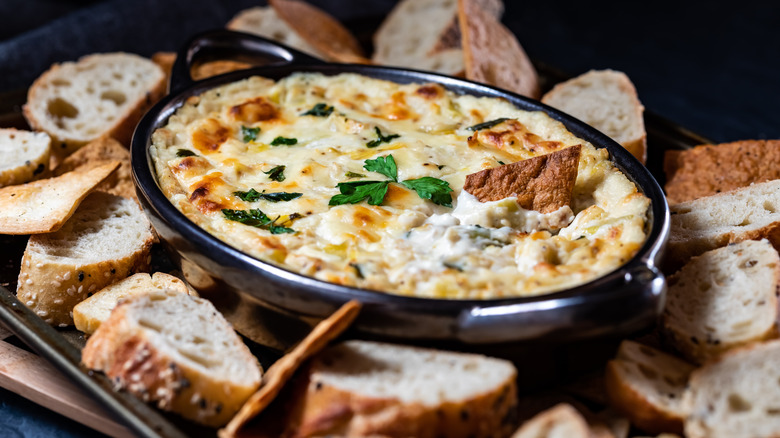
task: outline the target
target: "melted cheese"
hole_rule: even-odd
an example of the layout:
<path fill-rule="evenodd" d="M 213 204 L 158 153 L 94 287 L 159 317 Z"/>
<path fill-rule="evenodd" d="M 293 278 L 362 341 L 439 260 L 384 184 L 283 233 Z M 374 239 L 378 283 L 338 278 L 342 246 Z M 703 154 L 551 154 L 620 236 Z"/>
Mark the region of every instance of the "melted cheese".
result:
<path fill-rule="evenodd" d="M 258 76 L 220 87 L 188 100 L 153 137 L 152 152 L 161 186 L 174 205 L 201 227 L 232 245 L 260 259 L 326 281 L 399 294 L 443 298 L 490 298 L 534 295 L 563 289 L 595 279 L 619 267 L 632 257 L 644 241 L 649 200 L 610 162 L 607 153 L 578 138 L 544 113 L 519 110 L 504 100 L 455 95 L 437 84 L 400 84 L 349 74 L 334 76 L 297 74 L 276 82 Z M 467 174 L 547 153 L 578 144 L 583 146 L 571 206 L 546 215 L 520 208 L 513 197 L 483 204 L 462 189 Z M 391 183 L 381 205 L 355 204 L 329 206 L 330 198 L 340 193 L 337 183 L 387 179 L 362 167 L 366 160 L 392 155 L 398 166 L 398 181 L 427 177 L 442 179 L 452 188 L 452 207 L 437 205 L 398 183 Z M 268 227 L 256 227 L 228 220 L 222 209 L 241 210 L 259 209 L 276 225 L 293 229 L 294 233 L 272 234 Z M 262 193 L 302 193 L 300 197 L 285 202 L 243 201 L 236 193 L 252 190 Z M 301 115 L 319 103 L 335 108 L 328 116 Z M 399 136 L 370 149 L 366 143 L 377 139 L 376 128 L 384 135 Z M 474 132 L 467 127 L 505 117 L 505 122 Z M 270 170 L 285 165 L 282 182 L 269 178 Z M 272 145 L 278 137 L 297 140 L 294 145 Z M 245 129 L 259 130 L 254 140 L 243 141 Z M 197 156 L 179 156 L 182 148 Z"/>

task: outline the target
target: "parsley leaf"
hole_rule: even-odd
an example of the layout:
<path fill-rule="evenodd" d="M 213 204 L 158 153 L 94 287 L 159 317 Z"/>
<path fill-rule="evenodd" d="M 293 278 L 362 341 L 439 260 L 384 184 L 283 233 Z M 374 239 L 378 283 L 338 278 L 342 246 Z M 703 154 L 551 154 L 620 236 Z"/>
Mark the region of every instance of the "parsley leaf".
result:
<path fill-rule="evenodd" d="M 271 180 L 281 182 L 285 180 L 285 177 L 283 173 L 286 167 L 283 165 L 279 165 L 266 172 L 267 171 L 263 171 L 263 173 L 267 174 Z"/>
<path fill-rule="evenodd" d="M 507 118 L 500 118 L 493 120 L 474 125 L 465 129 L 472 131 L 477 131 L 485 129 L 488 129 L 506 121 L 510 119 Z"/>
<path fill-rule="evenodd" d="M 241 125 L 240 132 L 242 139 L 243 143 L 248 143 L 256 140 L 258 135 L 260 131 L 260 127 L 255 127 L 253 128 Z"/>
<path fill-rule="evenodd" d="M 301 114 L 303 116 L 307 115 L 321 117 L 327 117 L 333 112 L 334 108 L 333 106 L 329 106 L 324 103 L 317 103 L 313 108 Z"/>
<path fill-rule="evenodd" d="M 448 207 L 452 207 L 452 197 L 450 194 L 452 190 L 447 182 L 437 178 L 426 176 L 418 179 L 404 180 L 401 184 L 415 191 L 422 199 L 429 199 L 436 204 Z"/>
<path fill-rule="evenodd" d="M 379 146 L 380 144 L 384 142 L 388 143 L 394 139 L 400 137 L 399 133 L 386 136 L 383 136 L 378 126 L 374 128 L 378 138 L 367 143 L 366 144 L 367 147 L 372 148 Z"/>
<path fill-rule="evenodd" d="M 397 166 L 392 154 L 384 157 L 379 157 L 372 160 L 366 160 L 363 167 L 367 170 L 379 173 L 386 176 L 396 183 L 397 181 Z"/>
<path fill-rule="evenodd" d="M 298 140 L 295 138 L 288 138 L 280 136 L 279 136 L 275 138 L 274 138 L 270 144 L 273 146 L 285 145 L 289 146 L 297 144 Z"/>
<path fill-rule="evenodd" d="M 354 172 L 349 171 L 345 173 L 345 177 L 350 178 L 364 178 L 366 175 Z"/>
<path fill-rule="evenodd" d="M 253 187 L 248 191 L 237 191 L 233 193 L 242 200 L 248 202 L 255 202 L 261 199 L 266 200 L 271 202 L 288 201 L 302 196 L 302 193 L 295 193 L 277 192 L 273 193 L 257 192 Z"/>
<path fill-rule="evenodd" d="M 356 181 L 350 182 L 338 183 L 337 187 L 339 188 L 341 194 L 333 196 L 329 202 L 329 206 L 334 206 L 346 204 L 356 204 L 361 202 L 367 198 L 370 205 L 381 205 L 387 192 L 390 181 Z"/>
<path fill-rule="evenodd" d="M 196 156 L 198 155 L 194 152 L 187 149 L 178 149 L 177 153 L 176 154 L 177 157 L 187 157 Z"/>
<path fill-rule="evenodd" d="M 238 222 L 247 225 L 267 230 L 273 234 L 295 233 L 294 229 L 275 224 L 279 218 L 272 220 L 264 213 L 260 209 L 242 210 L 223 209 L 222 212 L 225 217 L 229 220 Z"/>

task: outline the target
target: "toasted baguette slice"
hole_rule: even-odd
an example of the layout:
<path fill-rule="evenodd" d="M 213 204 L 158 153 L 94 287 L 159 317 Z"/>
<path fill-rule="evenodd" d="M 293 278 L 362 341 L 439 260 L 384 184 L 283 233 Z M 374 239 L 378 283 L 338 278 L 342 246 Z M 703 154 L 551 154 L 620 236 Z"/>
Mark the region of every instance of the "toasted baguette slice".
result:
<path fill-rule="evenodd" d="M 149 107 L 164 94 L 166 85 L 164 71 L 153 62 L 145 58 L 130 53 L 106 53 L 86 56 L 75 62 L 56 64 L 36 80 L 30 88 L 23 110 L 25 118 L 34 129 L 47 132 L 53 139 L 53 155 L 63 158 L 87 143 L 105 134 L 128 146 L 136 124 Z"/>
<path fill-rule="evenodd" d="M 780 140 L 746 140 L 729 143 L 712 145 L 703 145 L 687 150 L 667 150 L 664 159 L 664 169 L 667 179 L 665 189 L 669 203 L 677 203 L 732 190 L 756 183 L 780 178 Z"/>
<path fill-rule="evenodd" d="M 780 341 L 774 341 L 755 344 L 730 351 L 714 361 L 693 372 L 689 382 L 689 389 L 685 392 L 683 400 L 684 409 L 689 413 L 685 423 L 685 437 L 692 438 L 774 437 L 780 436 L 780 389 L 777 384 L 780 380 Z"/>
<path fill-rule="evenodd" d="M 542 102 L 571 115 L 594 127 L 619 143 L 644 164 L 646 160 L 646 134 L 643 117 L 644 106 L 639 101 L 634 85 L 624 73 L 611 70 L 595 70 L 558 84 L 542 97 Z"/>
<path fill-rule="evenodd" d="M 47 134 L 7 128 L 0 130 L 0 187 L 25 183 L 45 176 L 49 168 L 49 162 L 51 139 Z"/>
<path fill-rule="evenodd" d="M 149 220 L 133 200 L 95 191 L 85 199 L 74 214 L 56 233 L 31 235 L 22 259 L 17 290 L 17 297 L 48 323 L 53 325 L 66 326 L 73 324 L 72 311 L 74 306 L 98 290 L 131 274 L 149 270 L 150 252 L 154 237 Z"/>
<path fill-rule="evenodd" d="M 470 436 L 481 437 L 506 436 L 514 429 L 511 420 L 516 401 L 516 369 L 510 362 L 478 355 L 447 352 L 406 346 L 362 341 L 348 341 L 327 349 L 310 361 L 307 378 L 298 380 L 300 395 L 292 397 L 299 403 L 292 409 L 287 432 L 292 436 L 318 436 L 332 434 L 343 436 L 376 436 L 407 437 Z"/>
<path fill-rule="evenodd" d="M 591 438 L 591 432 L 587 422 L 583 416 L 572 406 L 565 403 L 561 403 L 538 414 L 523 424 L 512 436 L 512 438 Z"/>
<path fill-rule="evenodd" d="M 52 172 L 56 177 L 77 169 L 90 169 L 112 161 L 117 161 L 121 163 L 118 169 L 96 187 L 96 189 L 119 196 L 130 198 L 137 200 L 135 188 L 133 181 L 129 150 L 114 139 L 109 137 L 102 137 L 92 141 L 62 161 Z"/>
<path fill-rule="evenodd" d="M 682 408 L 682 397 L 690 374 L 695 367 L 680 359 L 653 348 L 625 339 L 621 344 L 615 359 L 608 361 L 605 374 L 605 385 L 610 404 L 613 408 L 629 418 L 632 424 L 648 433 L 655 434 L 665 432 L 682 433 L 685 414 Z"/>
<path fill-rule="evenodd" d="M 670 236 L 665 263 L 669 268 L 678 267 L 685 263 L 692 257 L 709 250 L 745 240 L 753 240 L 768 239 L 776 249 L 780 247 L 780 180 L 774 180 L 731 191 L 676 204 L 670 206 L 671 215 Z"/>
<path fill-rule="evenodd" d="M 254 7 L 241 11 L 228 22 L 226 27 L 231 30 L 254 34 L 276 41 L 293 48 L 322 59 L 326 58 L 325 54 L 320 52 L 308 43 L 284 21 L 270 5 L 265 7 Z"/>
<path fill-rule="evenodd" d="M 76 305 L 73 310 L 74 325 L 79 330 L 87 334 L 93 334 L 103 322 L 107 320 L 112 311 L 121 300 L 161 290 L 168 290 L 196 296 L 196 292 L 188 287 L 182 280 L 174 276 L 160 272 L 156 272 L 152 275 L 145 273 L 138 273 L 110 285 L 94 293 L 88 293 L 88 298 Z"/>
<path fill-rule="evenodd" d="M 82 361 L 89 368 L 105 372 L 116 384 L 148 402 L 155 402 L 160 408 L 178 413 L 184 417 L 209 426 L 220 426 L 228 421 L 260 384 L 262 372 L 260 365 L 229 324 L 209 301 L 170 290 L 162 290 L 134 297 L 119 303 L 110 316 L 89 339 L 82 353 Z"/>
<path fill-rule="evenodd" d="M 668 278 L 669 286 L 665 308 L 661 320 L 661 329 L 667 341 L 693 363 L 702 363 L 734 347 L 777 336 L 777 321 L 780 316 L 777 294 L 780 290 L 780 258 L 776 250 L 766 240 L 758 241 L 745 241 L 707 252 L 694 258 L 678 272 Z"/>

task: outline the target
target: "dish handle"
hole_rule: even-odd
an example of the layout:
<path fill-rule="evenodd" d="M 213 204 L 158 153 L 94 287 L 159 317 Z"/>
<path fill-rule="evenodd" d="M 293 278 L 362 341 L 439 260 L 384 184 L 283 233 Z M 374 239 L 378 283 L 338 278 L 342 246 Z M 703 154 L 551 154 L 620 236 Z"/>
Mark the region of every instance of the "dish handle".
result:
<path fill-rule="evenodd" d="M 505 342 L 527 339 L 551 340 L 583 338 L 607 334 L 624 335 L 644 329 L 654 322 L 663 309 L 666 289 L 666 278 L 654 265 L 645 265 L 628 269 L 623 275 L 611 280 L 593 283 L 589 289 L 574 295 L 563 293 L 562 297 L 531 301 L 524 303 L 490 306 L 476 306 L 462 312 L 458 317 L 457 337 L 468 343 Z"/>
<path fill-rule="evenodd" d="M 245 61 L 255 66 L 306 64 L 321 64 L 323 61 L 279 43 L 256 35 L 228 30 L 214 30 L 199 34 L 190 39 L 177 54 L 171 73 L 169 90 L 171 94 L 177 94 L 196 82 L 192 77 L 191 73 L 193 66 L 212 60 L 226 60 Z"/>

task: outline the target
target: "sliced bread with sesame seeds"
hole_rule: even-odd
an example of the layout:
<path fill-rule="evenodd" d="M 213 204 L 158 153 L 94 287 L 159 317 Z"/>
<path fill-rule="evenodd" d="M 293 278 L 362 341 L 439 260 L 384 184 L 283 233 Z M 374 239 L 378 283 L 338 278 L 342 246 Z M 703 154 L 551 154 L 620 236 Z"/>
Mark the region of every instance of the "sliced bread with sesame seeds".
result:
<path fill-rule="evenodd" d="M 96 191 L 85 198 L 76 211 L 60 229 L 54 233 L 31 235 L 22 259 L 17 288 L 17 297 L 48 323 L 59 326 L 73 325 L 72 312 L 74 306 L 85 299 L 87 295 L 134 273 L 148 271 L 150 262 L 150 252 L 154 237 L 150 222 L 134 200 Z"/>
<path fill-rule="evenodd" d="M 685 423 L 685 436 L 689 438 L 731 438 L 735 437 L 774 438 L 780 436 L 780 369 L 777 365 L 780 361 L 780 339 L 754 344 L 729 351 L 717 359 L 706 364 L 692 373 L 688 389 L 684 394 L 683 405 L 688 414 Z"/>
<path fill-rule="evenodd" d="M 25 183 L 45 176 L 49 169 L 49 162 L 51 139 L 46 133 L 20 130 L 10 128 L 0 129 L 0 187 Z"/>
<path fill-rule="evenodd" d="M 541 412 L 524 423 L 511 437 L 514 438 L 591 438 L 592 436 L 590 428 L 585 418 L 572 406 L 566 403 L 561 403 L 542 412 Z"/>
<path fill-rule="evenodd" d="M 78 61 L 56 64 L 38 78 L 29 89 L 26 103 L 23 108 L 23 114 L 32 128 L 49 133 L 53 141 L 52 154 L 58 158 L 63 158 L 87 143 L 104 135 L 110 135 L 124 145 L 129 145 L 136 124 L 151 105 L 164 95 L 166 86 L 165 74 L 159 66 L 150 60 L 134 54 L 118 52 L 95 54 L 82 57 Z"/>
<path fill-rule="evenodd" d="M 260 365 L 230 325 L 209 301 L 170 290 L 162 290 L 130 298 L 119 303 L 110 316 L 89 339 L 82 353 L 82 361 L 88 368 L 102 371 L 115 382 L 116 386 L 127 390 L 145 401 L 155 403 L 162 409 L 175 412 L 184 417 L 209 426 L 220 426 L 226 423 L 259 386 L 263 374 Z"/>
<path fill-rule="evenodd" d="M 645 432 L 653 434 L 665 432 L 682 433 L 685 414 L 682 408 L 682 397 L 690 375 L 695 367 L 681 359 L 645 345 L 625 339 L 621 344 L 615 358 L 607 363 L 605 375 L 605 386 L 610 405 L 617 411 L 628 417 L 631 423 Z"/>
<path fill-rule="evenodd" d="M 731 348 L 777 336 L 777 321 L 780 316 L 777 293 L 780 289 L 780 256 L 769 242 L 749 240 L 706 252 L 694 258 L 678 272 L 668 277 L 669 286 L 664 310 L 662 314 L 660 327 L 665 340 L 692 362 L 700 364 L 721 354 Z"/>
<path fill-rule="evenodd" d="M 196 296 L 194 289 L 189 288 L 185 282 L 177 277 L 161 272 L 157 272 L 152 275 L 145 273 L 138 273 L 105 287 L 93 294 L 88 292 L 88 298 L 76 305 L 73 310 L 74 324 L 78 330 L 91 335 L 109 316 L 119 301 L 135 296 L 161 290 L 169 290 Z"/>
<path fill-rule="evenodd" d="M 516 369 L 509 361 L 472 354 L 457 353 L 392 344 L 364 341 L 347 341 L 328 348 L 314 358 L 293 385 L 286 435 L 291 436 L 319 436 L 328 435 L 347 436 L 432 437 L 447 436 L 506 437 L 516 428 Z"/>

